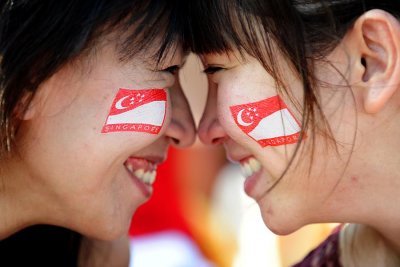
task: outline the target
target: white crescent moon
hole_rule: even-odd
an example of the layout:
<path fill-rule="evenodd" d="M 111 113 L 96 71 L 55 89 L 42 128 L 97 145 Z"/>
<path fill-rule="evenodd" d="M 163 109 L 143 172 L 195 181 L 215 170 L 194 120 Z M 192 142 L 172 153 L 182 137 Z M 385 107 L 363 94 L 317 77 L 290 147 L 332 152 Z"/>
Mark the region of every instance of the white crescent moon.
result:
<path fill-rule="evenodd" d="M 242 114 L 244 110 L 243 108 L 242 110 L 240 110 L 237 116 L 237 120 L 239 124 L 239 125 L 244 126 L 250 126 L 252 123 L 253 125 L 253 121 L 249 123 L 244 122 L 242 118 Z"/>
<path fill-rule="evenodd" d="M 122 98 L 116 102 L 115 107 L 120 110 L 122 109 L 126 109 L 127 107 L 122 106 L 122 102 L 127 98 L 131 96 L 126 96 Z"/>

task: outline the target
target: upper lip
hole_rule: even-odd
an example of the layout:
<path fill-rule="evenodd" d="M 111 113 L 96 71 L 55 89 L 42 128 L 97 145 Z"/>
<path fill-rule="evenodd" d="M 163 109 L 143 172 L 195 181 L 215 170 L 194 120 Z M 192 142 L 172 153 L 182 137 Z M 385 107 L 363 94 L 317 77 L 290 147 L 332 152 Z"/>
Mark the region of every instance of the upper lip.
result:
<path fill-rule="evenodd" d="M 228 160 L 232 161 L 233 162 L 238 163 L 242 162 L 247 159 L 253 156 L 250 154 L 231 154 L 227 153 L 227 156 Z"/>
<path fill-rule="evenodd" d="M 166 161 L 166 156 L 150 155 L 146 156 L 130 156 L 130 158 L 144 159 L 145 160 L 155 165 L 158 165 Z"/>
<path fill-rule="evenodd" d="M 244 161 L 251 157 L 253 157 L 252 153 L 248 150 L 232 140 L 233 139 L 229 139 L 228 141 L 224 143 L 224 147 L 226 152 L 226 156 L 228 160 L 234 163 L 239 163 Z"/>

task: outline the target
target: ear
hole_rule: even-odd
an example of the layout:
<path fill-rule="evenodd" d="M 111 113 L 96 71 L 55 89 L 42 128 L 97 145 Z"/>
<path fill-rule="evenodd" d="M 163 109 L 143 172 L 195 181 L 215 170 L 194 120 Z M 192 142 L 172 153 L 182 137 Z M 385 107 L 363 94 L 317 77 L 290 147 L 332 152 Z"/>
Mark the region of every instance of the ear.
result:
<path fill-rule="evenodd" d="M 25 93 L 25 94 L 19 101 L 14 111 L 17 118 L 21 120 L 28 120 L 32 119 L 35 115 L 36 111 L 33 94 L 31 93 Z"/>
<path fill-rule="evenodd" d="M 375 9 L 367 12 L 357 19 L 350 34 L 354 34 L 356 39 L 350 38 L 351 41 L 357 43 L 358 49 L 355 56 L 358 56 L 358 62 L 362 65 L 360 74 L 363 91 L 361 95 L 364 108 L 367 113 L 376 113 L 381 110 L 400 86 L 400 23 L 394 16 L 389 13 L 382 10 Z"/>

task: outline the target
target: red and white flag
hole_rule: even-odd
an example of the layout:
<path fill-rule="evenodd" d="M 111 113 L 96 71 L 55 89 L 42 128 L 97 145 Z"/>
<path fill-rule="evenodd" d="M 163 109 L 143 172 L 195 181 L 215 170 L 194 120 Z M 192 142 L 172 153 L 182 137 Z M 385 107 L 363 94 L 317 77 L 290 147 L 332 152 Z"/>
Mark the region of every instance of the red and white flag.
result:
<path fill-rule="evenodd" d="M 246 104 L 231 106 L 230 109 L 235 122 L 242 131 L 259 143 L 262 147 L 271 146 L 276 146 L 297 143 L 301 129 L 299 124 L 280 97 L 278 96 L 274 96 L 261 101 Z"/>
<path fill-rule="evenodd" d="M 166 111 L 167 95 L 164 89 L 145 89 L 141 90 L 127 89 L 120 88 L 113 102 L 112 106 L 105 123 L 102 129 L 102 133 L 134 131 L 139 132 L 145 132 L 153 134 L 158 134 L 164 122 Z"/>

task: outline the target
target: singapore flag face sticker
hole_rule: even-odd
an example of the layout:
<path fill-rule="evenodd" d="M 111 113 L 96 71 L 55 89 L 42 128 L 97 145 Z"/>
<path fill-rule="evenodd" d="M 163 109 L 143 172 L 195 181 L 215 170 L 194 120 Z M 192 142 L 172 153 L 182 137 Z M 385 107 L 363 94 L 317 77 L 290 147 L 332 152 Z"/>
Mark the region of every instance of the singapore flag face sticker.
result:
<path fill-rule="evenodd" d="M 144 132 L 152 134 L 158 134 L 164 122 L 166 113 L 167 95 L 164 89 L 148 89 L 138 90 L 124 89 L 120 88 L 112 104 L 112 106 L 105 123 L 102 129 L 102 133 L 117 132 Z"/>
<path fill-rule="evenodd" d="M 242 131 L 256 141 L 263 147 L 270 146 L 277 146 L 296 143 L 299 137 L 301 129 L 298 123 L 292 114 L 288 109 L 285 103 L 281 100 L 279 96 L 274 96 L 261 101 L 246 104 L 231 106 L 230 109 L 235 122 Z"/>

